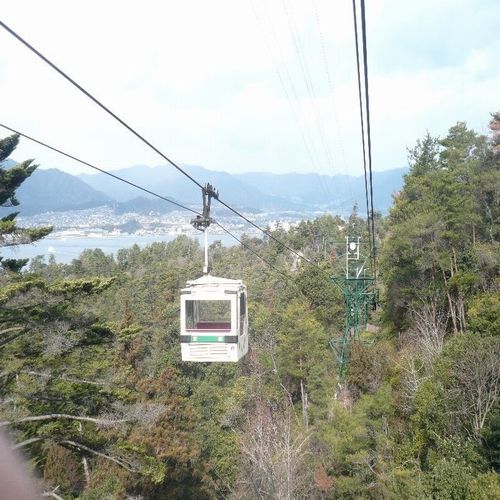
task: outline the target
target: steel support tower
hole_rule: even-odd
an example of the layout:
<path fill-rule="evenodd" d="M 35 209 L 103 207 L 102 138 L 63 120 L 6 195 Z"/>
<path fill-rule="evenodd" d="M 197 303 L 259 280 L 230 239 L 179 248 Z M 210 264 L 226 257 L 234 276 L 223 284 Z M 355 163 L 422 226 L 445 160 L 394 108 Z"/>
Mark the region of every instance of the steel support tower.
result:
<path fill-rule="evenodd" d="M 360 237 L 352 238 L 346 237 L 346 250 L 345 277 L 332 277 L 333 282 L 342 293 L 344 298 L 345 314 L 344 329 L 341 337 L 330 338 L 330 346 L 336 354 L 339 366 L 339 372 L 342 379 L 345 375 L 350 359 L 351 345 L 354 340 L 360 340 L 360 332 L 366 329 L 369 309 L 374 309 L 377 302 L 378 296 L 375 286 L 375 278 L 367 274 L 364 261 L 361 265 L 360 252 Z"/>

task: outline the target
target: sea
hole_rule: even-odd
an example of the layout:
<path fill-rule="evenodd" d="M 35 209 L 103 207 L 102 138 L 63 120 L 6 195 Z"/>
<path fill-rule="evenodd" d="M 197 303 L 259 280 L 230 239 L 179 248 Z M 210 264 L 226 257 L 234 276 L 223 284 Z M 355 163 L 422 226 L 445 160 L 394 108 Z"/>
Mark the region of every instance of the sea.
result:
<path fill-rule="evenodd" d="M 171 242 L 180 235 L 176 234 L 160 234 L 134 235 L 122 234 L 120 235 L 92 236 L 50 236 L 31 244 L 20 245 L 15 247 L 3 247 L 0 254 L 5 258 L 11 258 L 20 259 L 27 258 L 31 259 L 39 255 L 44 256 L 46 261 L 52 254 L 58 263 L 69 263 L 76 258 L 86 249 L 100 249 L 107 255 L 111 254 L 115 256 L 118 250 L 131 247 L 136 243 L 141 249 L 155 242 Z M 224 246 L 232 246 L 239 243 L 227 234 L 208 234 L 209 244 L 219 240 Z M 187 235 L 191 238 L 197 238 L 203 246 L 203 232 L 195 235 Z"/>

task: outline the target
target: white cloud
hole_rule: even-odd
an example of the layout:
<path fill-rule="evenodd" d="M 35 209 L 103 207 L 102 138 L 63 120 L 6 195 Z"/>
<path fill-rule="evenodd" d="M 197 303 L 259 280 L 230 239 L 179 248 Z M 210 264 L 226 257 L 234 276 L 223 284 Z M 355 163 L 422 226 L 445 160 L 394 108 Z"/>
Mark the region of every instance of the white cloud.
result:
<path fill-rule="evenodd" d="M 177 162 L 230 171 L 267 170 L 361 173 L 359 124 L 350 2 L 286 0 L 277 3 L 264 0 L 187 0 L 180 2 L 89 1 L 83 2 L 19 0 L 2 6 L 2 20 L 15 29 Z M 476 8 L 467 0 L 453 2 L 453 22 L 443 24 L 443 15 L 451 9 L 448 0 L 437 5 L 429 0 L 402 4 L 393 0 L 382 0 L 367 3 L 374 161 L 375 170 L 404 165 L 407 149 L 427 130 L 442 135 L 457 120 L 465 120 L 481 132 L 497 104 L 500 85 L 499 40 L 493 35 L 491 17 L 497 7 Z M 0 84 L 2 99 L 0 120 L 107 169 L 141 163 L 155 165 L 163 161 L 5 32 L 0 29 Z M 80 170 L 67 160 L 24 141 L 16 153 L 17 158 L 35 157 L 44 166 Z M 314 86 L 314 97 L 309 96 L 308 85 Z M 328 160 L 325 145 L 331 151 L 332 161 Z"/>

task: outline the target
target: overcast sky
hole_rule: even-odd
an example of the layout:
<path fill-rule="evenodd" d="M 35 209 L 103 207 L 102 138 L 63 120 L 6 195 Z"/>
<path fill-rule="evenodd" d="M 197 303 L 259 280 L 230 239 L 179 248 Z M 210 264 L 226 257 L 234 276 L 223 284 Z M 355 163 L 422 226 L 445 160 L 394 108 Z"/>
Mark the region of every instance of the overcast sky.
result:
<path fill-rule="evenodd" d="M 116 1 L 18 0 L 2 3 L 0 18 L 176 161 L 234 173 L 250 171 L 340 173 L 358 174 L 362 172 L 351 0 L 210 0 Z M 500 2 L 496 0 L 367 0 L 368 47 L 374 171 L 406 165 L 406 149 L 428 130 L 434 135 L 442 135 L 459 119 L 485 134 L 490 112 L 500 109 Z M 0 121 L 104 168 L 113 169 L 139 164 L 160 165 L 163 161 L 6 32 L 0 28 Z M 85 169 L 24 139 L 13 157 L 18 160 L 34 157 L 43 168 L 55 167 L 77 174 Z"/>

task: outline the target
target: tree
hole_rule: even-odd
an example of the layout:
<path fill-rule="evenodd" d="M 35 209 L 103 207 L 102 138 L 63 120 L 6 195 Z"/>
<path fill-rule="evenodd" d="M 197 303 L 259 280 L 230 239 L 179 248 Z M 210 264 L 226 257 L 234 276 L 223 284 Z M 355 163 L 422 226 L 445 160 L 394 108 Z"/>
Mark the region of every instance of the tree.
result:
<path fill-rule="evenodd" d="M 278 371 L 283 380 L 282 384 L 290 395 L 293 401 L 301 401 L 304 426 L 307 431 L 309 416 L 309 405 L 318 406 L 328 404 L 323 398 L 324 394 L 318 384 L 322 381 L 314 374 L 318 369 L 326 374 L 332 369 L 330 353 L 326 357 L 324 352 L 328 352 L 328 345 L 326 333 L 322 326 L 316 319 L 313 312 L 309 310 L 296 299 L 286 307 L 280 316 L 280 325 L 277 333 Z M 309 400 L 314 393 L 321 394 L 321 397 Z"/>
<path fill-rule="evenodd" d="M 113 280 L 87 279 L 58 281 L 51 283 L 32 275 L 17 276 L 10 273 L 0 277 L 2 292 L 0 296 L 0 364 L 2 368 L 0 379 L 0 394 L 3 400 L 0 416 L 0 426 L 8 427 L 16 441 L 42 468 L 41 473 L 51 474 L 43 469 L 50 442 L 68 448 L 81 461 L 91 454 L 109 456 L 99 450 L 103 443 L 102 437 L 94 432 L 96 426 L 122 425 L 130 419 L 125 413 L 119 414 L 111 408 L 116 399 L 109 373 L 110 367 L 103 354 L 114 337 L 113 332 L 92 315 L 82 312 L 78 303 L 86 295 L 93 295 L 110 286 Z M 53 473 L 58 468 L 51 466 Z"/>
<path fill-rule="evenodd" d="M 479 335 L 488 336 L 500 335 L 500 294 L 493 291 L 477 295 L 471 302 L 469 310 L 469 330 Z"/>
<path fill-rule="evenodd" d="M 438 366 L 438 376 L 442 381 L 445 391 L 445 398 L 450 410 L 461 425 L 464 431 L 475 439 L 479 438 L 490 414 L 494 408 L 500 397 L 500 342 L 498 337 L 481 337 L 471 334 L 467 334 L 450 341 L 445 350 Z"/>
<path fill-rule="evenodd" d="M 491 132 L 491 149 L 493 158 L 498 166 L 500 163 L 500 111 L 499 111 L 492 114 L 492 118 L 489 125 Z"/>
<path fill-rule="evenodd" d="M 496 186 L 500 183 L 500 172 L 493 165 L 487 139 L 466 127 L 465 123 L 460 122 L 451 128 L 444 139 L 439 140 L 428 135 L 410 152 L 410 171 L 405 178 L 405 184 L 401 193 L 397 196 L 389 217 L 389 233 L 384 245 L 381 262 L 387 289 L 386 318 L 391 320 L 400 331 L 409 324 L 409 313 L 420 301 L 437 300 L 439 308 L 445 307 L 449 328 L 453 333 L 464 332 L 467 327 L 467 309 L 468 299 L 482 288 L 492 287 L 499 263 L 498 250 L 495 246 L 494 237 L 498 231 L 496 217 L 492 215 L 500 197 Z M 483 263 L 489 257 L 492 263 L 485 267 Z"/>
<path fill-rule="evenodd" d="M 496 402 L 496 407 L 491 412 L 482 431 L 481 439 L 482 443 L 482 451 L 488 460 L 492 468 L 498 472 L 500 472 L 500 399 Z"/>
<path fill-rule="evenodd" d="M 32 159 L 27 160 L 8 169 L 2 165 L 16 148 L 19 141 L 19 136 L 15 134 L 0 140 L 0 207 L 10 207 L 19 205 L 15 192 L 19 187 L 35 170 L 39 166 L 34 164 Z M 52 231 L 52 227 L 30 228 L 21 228 L 16 225 L 15 219 L 20 212 L 13 212 L 0 219 L 0 247 L 12 246 L 34 242 L 46 236 Z M 28 259 L 5 259 L 0 255 L 0 265 L 5 269 L 12 271 L 18 271 L 27 263 Z"/>
<path fill-rule="evenodd" d="M 482 229 L 485 233 L 491 243 L 498 242 L 500 238 L 500 179 L 498 173 L 500 169 L 500 112 L 492 113 L 492 118 L 489 124 L 490 132 L 488 144 L 488 153 L 487 160 L 481 172 L 482 176 L 487 178 L 482 189 L 477 190 L 476 194 L 479 199 L 484 222 Z"/>
<path fill-rule="evenodd" d="M 430 172 L 439 168 L 439 165 L 437 160 L 439 152 L 439 142 L 437 138 L 433 137 L 427 132 L 422 140 L 418 139 L 415 147 L 408 150 L 408 158 L 410 167 L 411 175 L 418 176 L 422 176 Z"/>
<path fill-rule="evenodd" d="M 248 417 L 242 439 L 241 454 L 241 473 L 231 498 L 249 498 L 290 500 L 294 498 L 309 498 L 312 490 L 312 473 L 311 468 L 307 462 L 310 435 L 294 424 L 294 415 L 293 408 L 287 403 L 282 411 L 274 409 L 272 404 L 260 398 L 256 403 L 253 412 Z"/>

